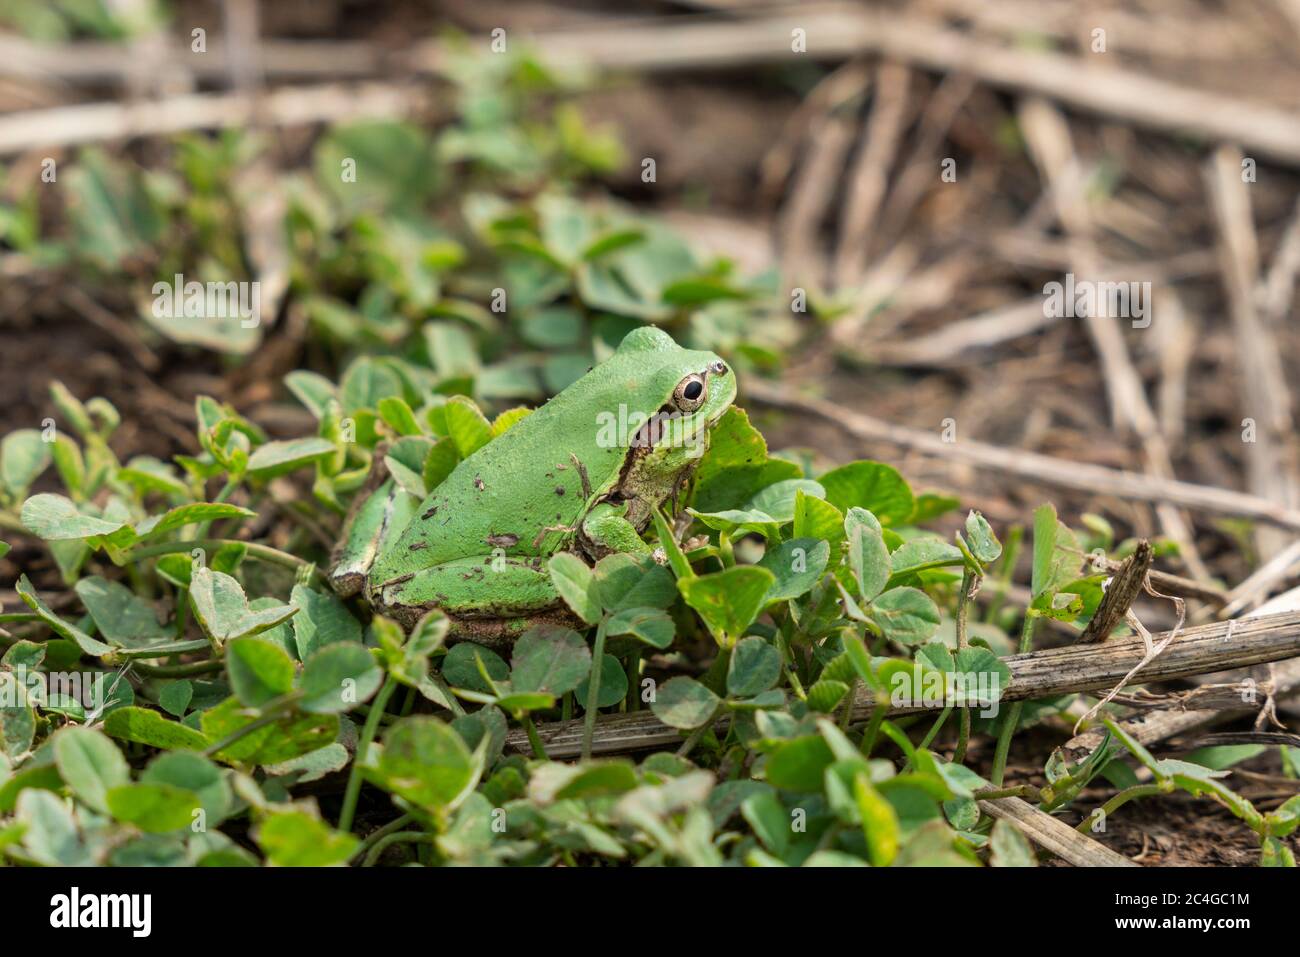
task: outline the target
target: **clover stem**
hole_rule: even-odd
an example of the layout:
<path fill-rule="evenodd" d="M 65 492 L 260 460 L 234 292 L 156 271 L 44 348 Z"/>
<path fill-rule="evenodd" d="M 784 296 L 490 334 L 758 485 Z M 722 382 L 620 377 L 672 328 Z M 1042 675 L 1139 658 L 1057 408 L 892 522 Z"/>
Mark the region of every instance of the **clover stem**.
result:
<path fill-rule="evenodd" d="M 400 712 L 401 717 L 409 716 L 413 710 L 416 701 L 417 689 L 413 686 L 409 686 L 407 690 Z"/>
<path fill-rule="evenodd" d="M 675 754 L 679 757 L 687 757 L 712 725 L 716 716 L 716 711 L 705 723 L 692 731 L 684 741 Z"/>
<path fill-rule="evenodd" d="M 1024 534 L 1024 529 L 1016 524 L 1008 532 L 1004 546 L 998 571 L 994 578 L 994 592 L 983 619 L 988 622 L 994 622 L 1001 611 L 1010 587 Z"/>
<path fill-rule="evenodd" d="M 591 757 L 592 741 L 598 706 L 606 632 L 606 618 L 602 617 L 597 629 L 592 655 L 592 669 L 590 674 L 588 692 L 585 707 L 581 757 L 584 761 Z"/>
<path fill-rule="evenodd" d="M 725 568 L 729 568 L 735 565 L 734 551 L 730 536 L 725 532 L 719 532 L 719 557 Z"/>
<path fill-rule="evenodd" d="M 860 746 L 860 750 L 865 758 L 869 758 L 871 754 L 881 726 L 884 721 L 889 705 L 887 700 L 875 706 Z"/>
<path fill-rule="evenodd" d="M 358 862 L 364 859 L 367 853 L 375 844 L 386 836 L 400 831 L 415 820 L 410 813 L 402 815 L 372 832 L 362 840 L 352 858 L 352 862 Z"/>
<path fill-rule="evenodd" d="M 792 691 L 800 701 L 806 701 L 806 693 L 795 669 L 796 663 L 787 632 L 788 618 L 776 636 L 777 645 L 781 655 L 782 669 L 786 676 Z"/>
<path fill-rule="evenodd" d="M 401 831 L 394 833 L 386 834 L 374 844 L 367 854 L 362 864 L 363 867 L 370 867 L 374 866 L 382 854 L 388 847 L 398 843 L 430 843 L 437 839 L 437 835 L 422 831 Z"/>
<path fill-rule="evenodd" d="M 1011 705 L 999 734 L 990 780 L 994 786 L 1002 786 L 1010 744 L 1023 709 L 1023 701 L 1016 701 Z M 1024 654 L 1030 650 L 1038 616 L 1036 611 L 1028 609 L 1025 615 L 1018 652 Z"/>
<path fill-rule="evenodd" d="M 634 652 L 626 660 L 625 667 L 628 689 L 625 701 L 625 711 L 629 713 L 640 711 L 640 699 L 639 690 L 640 668 L 641 659 L 639 654 Z"/>
<path fill-rule="evenodd" d="M 852 721 L 854 704 L 860 680 L 855 676 L 851 682 L 848 690 L 844 697 L 844 705 L 839 724 L 840 730 L 847 731 Z"/>
<path fill-rule="evenodd" d="M 370 710 L 358 741 L 356 753 L 350 771 L 338 824 L 338 830 L 346 833 L 351 831 L 362 781 L 361 776 L 361 769 L 367 759 L 369 748 L 375 736 L 382 715 L 397 686 L 397 682 L 394 676 L 390 674 L 370 705 Z"/>
<path fill-rule="evenodd" d="M 160 543 L 135 549 L 128 553 L 128 558 L 136 561 L 168 554 L 185 553 L 197 548 L 207 551 L 213 551 L 227 544 L 243 546 L 248 557 L 297 571 L 313 565 L 308 561 L 266 545 L 229 539 L 217 539 L 198 538 L 181 541 Z M 313 578 L 324 584 L 326 580 L 318 568 L 313 568 Z"/>
<path fill-rule="evenodd" d="M 383 712 L 379 719 L 382 724 L 390 724 L 400 720 L 398 715 Z M 371 705 L 363 704 L 359 704 L 354 706 L 353 710 L 358 712 L 363 715 L 368 717 L 373 709 Z"/>
<path fill-rule="evenodd" d="M 521 719 L 531 746 L 536 757 L 542 760 L 549 760 L 544 744 L 537 730 L 535 723 L 532 719 L 531 715 L 524 713 Z"/>
<path fill-rule="evenodd" d="M 950 715 L 953 710 L 953 705 L 946 705 L 942 711 L 918 746 L 919 750 L 928 748 Z"/>
<path fill-rule="evenodd" d="M 183 638 L 188 621 L 189 603 L 188 605 L 189 587 L 180 587 L 177 589 L 176 600 L 175 633 L 178 640 Z"/>
<path fill-rule="evenodd" d="M 972 721 L 970 709 L 962 707 L 960 719 L 958 742 L 951 761 L 960 765 L 964 761 L 971 731 Z"/>
<path fill-rule="evenodd" d="M 1134 786 L 1121 791 L 1104 803 L 1101 807 L 1090 814 L 1086 815 L 1076 828 L 1078 832 L 1087 834 L 1098 809 L 1102 813 L 1103 819 L 1133 799 L 1161 794 L 1165 789 L 1162 785 L 1154 783 Z"/>
<path fill-rule="evenodd" d="M 171 665 L 151 665 L 141 662 L 133 662 L 131 669 L 142 676 L 168 678 L 187 677 L 217 672 L 221 671 L 225 666 L 221 660 L 210 660 Z"/>
<path fill-rule="evenodd" d="M 228 478 L 222 488 L 212 501 L 219 504 L 227 501 L 230 496 L 240 483 L 239 479 L 233 476 Z M 213 521 L 209 519 L 199 523 L 196 527 L 195 537 L 201 539 L 207 537 Z"/>
<path fill-rule="evenodd" d="M 226 749 L 249 734 L 278 720 L 301 696 L 301 692 L 291 692 L 267 703 L 262 709 L 262 714 L 255 720 L 238 728 L 203 751 L 204 756 L 211 757 Z"/>
<path fill-rule="evenodd" d="M 139 648 L 119 648 L 114 650 L 113 657 L 117 659 L 151 658 L 166 657 L 209 648 L 211 644 L 205 639 L 193 639 L 191 640 L 170 642 L 162 646 L 151 648 L 147 646 Z"/>
<path fill-rule="evenodd" d="M 969 603 L 975 578 L 973 570 L 967 564 L 964 568 L 955 620 L 957 647 L 959 653 L 968 647 L 967 623 Z M 958 742 L 952 758 L 953 763 L 963 763 L 966 754 L 971 728 L 972 721 L 970 709 L 963 707 L 961 710 Z"/>

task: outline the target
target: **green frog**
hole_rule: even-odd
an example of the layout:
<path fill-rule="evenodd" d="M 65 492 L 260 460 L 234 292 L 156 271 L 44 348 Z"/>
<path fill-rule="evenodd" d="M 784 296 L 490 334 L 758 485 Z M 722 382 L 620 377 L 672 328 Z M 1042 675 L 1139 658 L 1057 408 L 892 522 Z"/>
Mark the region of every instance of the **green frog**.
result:
<path fill-rule="evenodd" d="M 410 628 L 428 611 L 438 608 L 452 620 L 452 636 L 505 645 L 537 622 L 573 622 L 552 583 L 547 562 L 552 555 L 567 550 L 591 563 L 611 553 L 651 553 L 641 536 L 658 506 L 677 499 L 706 449 L 709 431 L 736 399 L 736 376 L 716 354 L 682 348 L 665 332 L 652 326 L 630 331 L 612 356 L 466 458 L 418 504 L 378 467 L 367 495 L 358 495 L 345 526 L 344 539 L 334 554 L 330 578 L 335 590 L 345 596 L 363 593 L 375 609 Z"/>

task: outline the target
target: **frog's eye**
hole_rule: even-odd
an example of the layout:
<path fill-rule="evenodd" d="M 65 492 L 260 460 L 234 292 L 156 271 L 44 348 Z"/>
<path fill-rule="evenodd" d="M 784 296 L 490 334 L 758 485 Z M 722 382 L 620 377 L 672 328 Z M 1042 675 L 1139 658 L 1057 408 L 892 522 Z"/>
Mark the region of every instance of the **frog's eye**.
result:
<path fill-rule="evenodd" d="M 692 374 L 683 379 L 674 390 L 673 401 L 677 409 L 684 413 L 692 413 L 700 408 L 704 403 L 706 396 L 706 383 L 704 377 L 698 374 Z"/>

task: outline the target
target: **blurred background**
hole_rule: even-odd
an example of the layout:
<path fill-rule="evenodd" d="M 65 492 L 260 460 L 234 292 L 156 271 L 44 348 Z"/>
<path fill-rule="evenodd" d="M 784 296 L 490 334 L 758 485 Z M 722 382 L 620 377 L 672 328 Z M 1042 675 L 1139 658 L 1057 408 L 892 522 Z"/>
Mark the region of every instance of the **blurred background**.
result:
<path fill-rule="evenodd" d="M 1292 421 L 1298 339 L 1292 286 L 1300 261 L 1300 1 L 1150 0 L 1120 4 L 1067 0 L 926 0 L 886 3 L 647 2 L 0 0 L 0 433 L 42 426 L 54 379 L 81 397 L 106 396 L 123 418 L 113 444 L 123 458 L 192 452 L 195 394 L 218 396 L 279 435 L 301 435 L 315 424 L 280 382 L 294 368 L 336 376 L 360 355 L 392 357 L 383 369 L 418 388 L 468 392 L 493 408 L 545 398 L 604 356 L 629 328 L 647 321 L 728 356 L 742 371 L 742 393 L 773 445 L 828 463 L 865 455 L 894 462 L 913 483 L 983 510 L 998 528 L 1019 523 L 1044 499 L 1104 548 L 1138 535 L 1159 539 L 1163 566 L 1204 582 L 1233 585 L 1279 554 L 1290 582 L 1300 485 Z M 261 323 L 175 321 L 151 310 L 154 282 L 187 279 L 260 283 Z M 1067 278 L 1151 285 L 1149 313 L 1053 317 L 1044 286 Z M 1069 474 L 1071 461 L 1131 472 L 1127 486 L 1111 472 Z M 1172 479 L 1187 483 L 1173 505 L 1152 502 Z M 1027 451 L 1067 463 L 1053 477 Z"/>

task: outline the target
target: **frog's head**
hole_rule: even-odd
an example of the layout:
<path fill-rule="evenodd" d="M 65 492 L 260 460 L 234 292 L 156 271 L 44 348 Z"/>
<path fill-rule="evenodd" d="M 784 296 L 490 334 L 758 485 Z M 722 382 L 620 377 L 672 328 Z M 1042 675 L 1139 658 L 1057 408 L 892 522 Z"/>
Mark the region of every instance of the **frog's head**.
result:
<path fill-rule="evenodd" d="M 625 337 L 609 363 L 619 367 L 629 385 L 629 408 L 641 413 L 645 421 L 630 438 L 630 444 L 636 447 L 670 447 L 702 450 L 703 439 L 709 428 L 718 421 L 735 400 L 737 387 L 735 374 L 721 358 L 712 352 L 681 348 L 664 330 L 647 326 L 634 330 Z"/>

